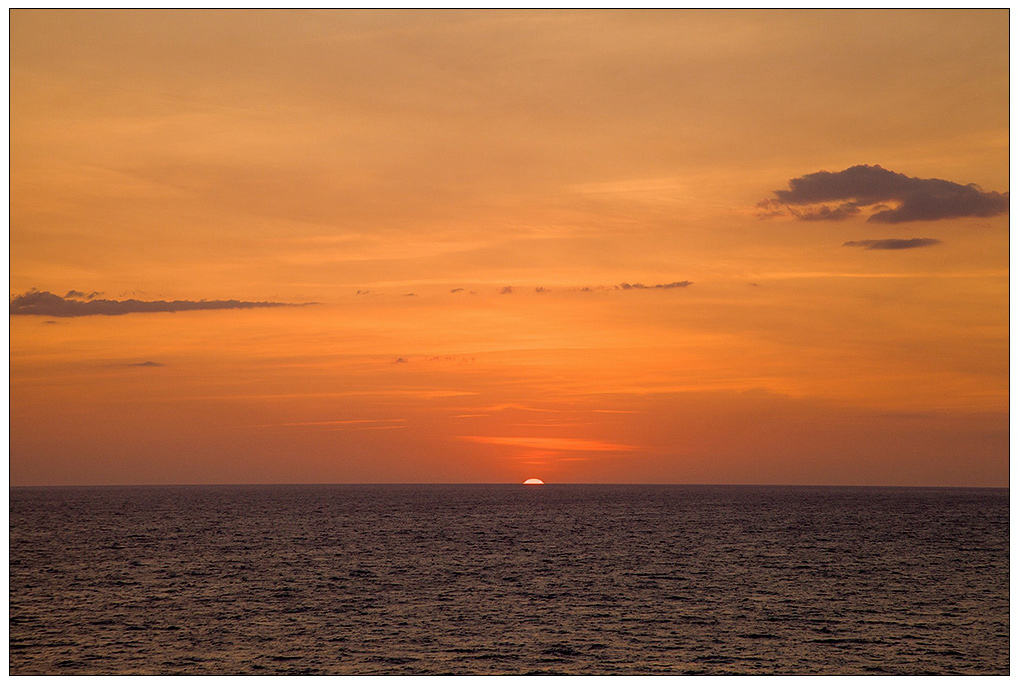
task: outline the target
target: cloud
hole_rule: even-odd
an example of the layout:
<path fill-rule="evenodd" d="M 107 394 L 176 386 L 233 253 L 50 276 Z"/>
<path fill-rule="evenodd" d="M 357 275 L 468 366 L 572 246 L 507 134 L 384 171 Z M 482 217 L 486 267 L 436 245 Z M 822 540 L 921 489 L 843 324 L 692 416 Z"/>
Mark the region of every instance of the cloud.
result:
<path fill-rule="evenodd" d="M 857 215 L 861 213 L 861 209 L 856 205 L 852 203 L 845 203 L 835 208 L 824 206 L 799 210 L 790 207 L 788 211 L 801 220 L 810 221 L 840 221 Z"/>
<path fill-rule="evenodd" d="M 875 239 L 843 242 L 843 246 L 854 247 L 863 247 L 867 250 L 897 250 L 918 248 L 942 244 L 940 240 L 932 238 L 912 238 L 908 239 Z"/>
<path fill-rule="evenodd" d="M 403 357 L 399 357 L 395 360 L 394 364 L 404 364 L 408 363 L 407 359 Z"/>
<path fill-rule="evenodd" d="M 974 184 L 963 185 L 942 179 L 911 177 L 885 169 L 877 165 L 857 165 L 839 172 L 821 171 L 790 179 L 788 190 L 774 190 L 775 199 L 764 200 L 758 204 L 760 218 L 789 214 L 801 220 L 812 221 L 837 221 L 859 215 L 864 207 L 872 211 L 866 221 L 876 223 L 895 223 L 967 217 L 990 217 L 1009 212 L 1009 193 L 986 192 Z M 826 203 L 838 202 L 833 206 Z"/>
<path fill-rule="evenodd" d="M 366 419 L 289 422 L 247 425 L 246 428 L 257 429 L 288 428 L 319 430 L 330 432 L 341 431 L 362 431 L 407 429 L 406 418 L 395 418 L 393 419 Z"/>
<path fill-rule="evenodd" d="M 623 282 L 613 286 L 605 286 L 601 285 L 593 286 L 584 286 L 577 291 L 584 293 L 589 293 L 611 291 L 652 290 L 655 289 L 671 289 L 684 288 L 693 284 L 693 281 L 678 281 L 648 285 L 639 282 L 635 283 Z"/>
<path fill-rule="evenodd" d="M 672 283 L 649 285 L 645 285 L 641 283 L 634 283 L 632 284 L 624 282 L 616 286 L 616 289 L 628 290 L 633 289 L 670 289 L 687 287 L 694 283 L 691 281 L 677 281 Z"/>
<path fill-rule="evenodd" d="M 103 295 L 104 292 L 94 291 L 87 294 L 81 291 L 71 289 L 64 296 L 65 299 L 69 298 L 80 299 L 94 299 Z"/>
<path fill-rule="evenodd" d="M 165 364 L 160 363 L 152 361 L 145 361 L 143 362 L 127 364 L 128 366 L 135 367 L 164 367 Z"/>
<path fill-rule="evenodd" d="M 499 294 L 513 294 L 513 290 L 512 286 L 504 286 L 499 292 Z"/>
<path fill-rule="evenodd" d="M 436 362 L 446 362 L 467 363 L 476 361 L 476 357 L 458 356 L 434 356 L 429 359 L 429 361 Z"/>
<path fill-rule="evenodd" d="M 530 437 L 464 436 L 458 439 L 479 443 L 504 446 L 512 446 L 557 451 L 633 451 L 640 448 L 632 445 L 608 443 L 595 440 L 568 438 Z"/>
<path fill-rule="evenodd" d="M 450 289 L 450 293 L 456 293 L 464 291 L 464 288 L 460 287 L 459 287 L 451 290 Z"/>
<path fill-rule="evenodd" d="M 24 294 L 15 296 L 10 303 L 10 315 L 40 315 L 58 317 L 74 317 L 94 315 L 120 315 L 138 313 L 260 308 L 288 306 L 305 306 L 300 304 L 265 302 L 252 302 L 233 300 L 206 300 L 196 301 L 184 300 L 164 301 L 118 300 L 96 299 L 85 301 L 63 298 L 50 292 L 33 290 Z"/>
<path fill-rule="evenodd" d="M 407 426 L 400 424 L 408 421 L 404 418 L 395 418 L 391 419 L 359 419 L 289 422 L 250 425 L 245 427 L 252 428 L 301 427 L 324 428 L 334 430 L 349 429 L 353 430 L 362 429 L 394 429 L 403 428 Z M 387 425 L 394 422 L 398 425 Z"/>

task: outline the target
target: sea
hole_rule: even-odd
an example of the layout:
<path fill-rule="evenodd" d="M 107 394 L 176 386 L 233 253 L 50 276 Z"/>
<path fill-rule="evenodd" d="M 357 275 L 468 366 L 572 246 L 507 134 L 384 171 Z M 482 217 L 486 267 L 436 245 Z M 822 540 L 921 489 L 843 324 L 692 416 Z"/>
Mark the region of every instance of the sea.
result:
<path fill-rule="evenodd" d="M 1009 489 L 572 485 L 543 485 L 406 485 L 59 487 L 10 489 L 10 675 L 127 675 L 392 675 L 1009 674 Z"/>

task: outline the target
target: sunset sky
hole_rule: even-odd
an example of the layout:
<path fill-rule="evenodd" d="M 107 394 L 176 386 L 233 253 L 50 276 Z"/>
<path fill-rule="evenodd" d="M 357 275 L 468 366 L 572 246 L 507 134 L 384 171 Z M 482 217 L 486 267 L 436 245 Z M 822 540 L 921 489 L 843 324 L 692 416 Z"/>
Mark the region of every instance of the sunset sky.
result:
<path fill-rule="evenodd" d="M 12 10 L 10 17 L 10 473 L 12 484 L 487 482 L 713 483 L 1007 486 L 1008 478 L 1009 17 L 1002 11 L 78 11 Z"/>

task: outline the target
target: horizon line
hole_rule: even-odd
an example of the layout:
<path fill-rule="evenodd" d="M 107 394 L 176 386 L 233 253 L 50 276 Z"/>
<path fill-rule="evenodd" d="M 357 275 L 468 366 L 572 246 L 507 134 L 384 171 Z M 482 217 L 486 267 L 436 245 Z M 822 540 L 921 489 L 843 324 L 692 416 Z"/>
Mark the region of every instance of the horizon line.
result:
<path fill-rule="evenodd" d="M 77 488 L 212 487 L 309 487 L 364 486 L 525 486 L 522 482 L 291 482 L 263 483 L 148 483 L 118 484 L 10 484 L 8 489 Z M 1010 485 L 949 485 L 927 484 L 792 484 L 770 483 L 659 483 L 649 482 L 639 483 L 585 482 L 545 482 L 542 486 L 606 486 L 681 487 L 771 487 L 794 488 L 872 488 L 905 489 L 1010 489 Z"/>

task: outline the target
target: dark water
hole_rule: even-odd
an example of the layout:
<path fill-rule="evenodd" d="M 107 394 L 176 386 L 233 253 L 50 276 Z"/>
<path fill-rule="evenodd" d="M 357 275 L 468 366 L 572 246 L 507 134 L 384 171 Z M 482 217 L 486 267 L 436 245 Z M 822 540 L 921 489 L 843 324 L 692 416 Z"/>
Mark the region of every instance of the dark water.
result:
<path fill-rule="evenodd" d="M 1009 497 L 1008 490 L 637 486 L 323 486 L 10 489 L 10 670 L 11 674 L 202 673 L 231 674 L 509 674 L 868 673 L 1009 673 Z"/>

